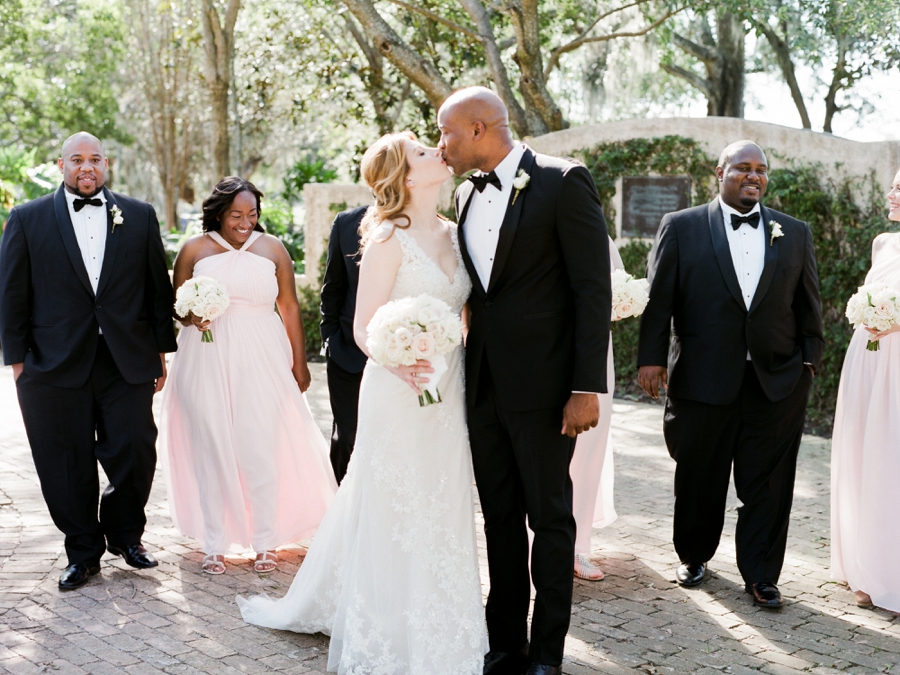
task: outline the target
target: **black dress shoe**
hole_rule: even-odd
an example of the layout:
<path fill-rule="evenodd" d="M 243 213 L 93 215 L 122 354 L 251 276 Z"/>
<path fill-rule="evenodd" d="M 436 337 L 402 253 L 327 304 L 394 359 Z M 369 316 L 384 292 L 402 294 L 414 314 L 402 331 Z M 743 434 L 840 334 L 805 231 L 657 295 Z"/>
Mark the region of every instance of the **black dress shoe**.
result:
<path fill-rule="evenodd" d="M 561 666 L 557 666 L 533 663 L 526 672 L 526 675 L 561 675 L 562 673 Z"/>
<path fill-rule="evenodd" d="M 703 580 L 707 568 L 705 562 L 693 563 L 694 562 L 681 563 L 676 571 L 676 579 L 678 584 L 683 587 L 694 587 L 700 584 Z"/>
<path fill-rule="evenodd" d="M 72 590 L 81 586 L 87 582 L 91 576 L 98 574 L 100 570 L 99 564 L 74 563 L 68 566 L 60 575 L 58 585 L 61 590 Z"/>
<path fill-rule="evenodd" d="M 765 582 L 757 582 L 752 584 L 746 584 L 745 590 L 753 596 L 753 603 L 757 606 L 769 609 L 779 609 L 783 607 L 783 602 L 781 594 L 776 585 Z"/>
<path fill-rule="evenodd" d="M 527 641 L 523 648 L 517 652 L 505 652 L 494 650 L 489 651 L 484 658 L 484 662 L 483 675 L 523 675 L 529 665 L 528 654 L 528 644 Z"/>
<path fill-rule="evenodd" d="M 139 543 L 121 548 L 110 544 L 107 549 L 112 555 L 122 556 L 128 565 L 137 568 L 144 569 L 156 567 L 159 562 Z"/>

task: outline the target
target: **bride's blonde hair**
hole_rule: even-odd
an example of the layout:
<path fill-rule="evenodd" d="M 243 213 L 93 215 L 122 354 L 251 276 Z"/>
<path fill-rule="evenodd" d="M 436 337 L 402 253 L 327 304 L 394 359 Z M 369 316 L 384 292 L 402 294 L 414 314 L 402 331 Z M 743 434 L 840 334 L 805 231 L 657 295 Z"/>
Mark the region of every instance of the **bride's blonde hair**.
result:
<path fill-rule="evenodd" d="M 361 163 L 361 175 L 365 183 L 371 188 L 374 200 L 362 219 L 359 230 L 361 237 L 360 251 L 367 245 L 380 225 L 386 221 L 393 221 L 392 225 L 404 229 L 409 227 L 411 219 L 403 212 L 410 200 L 410 193 L 406 181 L 410 169 L 406 154 L 405 142 L 418 140 L 410 130 L 384 135 L 366 150 Z M 387 235 L 377 240 L 382 241 L 389 239 L 393 232 L 393 226 Z M 396 221 L 405 218 L 405 225 Z"/>

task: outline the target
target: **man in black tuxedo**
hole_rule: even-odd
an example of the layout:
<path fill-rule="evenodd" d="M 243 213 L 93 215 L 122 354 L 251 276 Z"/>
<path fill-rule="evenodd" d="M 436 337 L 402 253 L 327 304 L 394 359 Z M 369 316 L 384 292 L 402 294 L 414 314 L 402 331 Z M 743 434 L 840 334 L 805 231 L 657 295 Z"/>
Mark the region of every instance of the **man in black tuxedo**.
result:
<path fill-rule="evenodd" d="M 354 341 L 353 324 L 359 275 L 358 265 L 360 240 L 359 225 L 368 207 L 363 206 L 339 213 L 334 220 L 331 232 L 321 296 L 321 335 L 326 348 L 327 376 L 333 422 L 330 457 L 336 479 L 339 484 L 345 474 L 355 442 L 357 427 L 359 390 L 366 358 Z"/>
<path fill-rule="evenodd" d="M 484 517 L 491 586 L 486 611 L 491 650 L 485 658 L 485 673 L 559 674 L 571 610 L 575 532 L 569 466 L 577 434 L 597 425 L 599 413 L 598 393 L 606 392 L 606 367 L 611 305 L 608 235 L 600 203 L 591 175 L 584 166 L 538 154 L 512 140 L 505 104 L 487 88 L 475 87 L 455 92 L 439 109 L 442 157 L 458 176 L 476 168 L 479 172 L 457 189 L 456 202 L 463 258 L 473 282 L 466 348 L 467 414 L 475 475 Z M 530 597 L 526 519 L 534 534 L 530 571 L 537 591 L 529 646 L 527 620 Z"/>
<path fill-rule="evenodd" d="M 99 140 L 83 131 L 64 141 L 59 165 L 64 183 L 54 192 L 12 210 L 0 248 L 0 339 L 5 363 L 13 367 L 19 401 L 42 491 L 54 523 L 64 533 L 68 565 L 58 580 L 61 590 L 75 589 L 100 571 L 99 560 L 106 549 L 135 568 L 151 568 L 158 564 L 140 543 L 146 522 L 144 509 L 150 493 L 156 459 L 155 443 L 157 435 L 151 409 L 153 394 L 161 390 L 166 377 L 165 354 L 176 349 L 172 317 L 173 293 L 155 212 L 151 206 L 104 188 L 108 164 Z M 109 481 L 98 506 L 98 460 Z"/>
<path fill-rule="evenodd" d="M 739 506 L 736 534 L 737 565 L 756 606 L 779 609 L 783 603 L 777 584 L 784 558 L 797 459 L 809 390 L 824 347 L 816 262 L 811 232 L 806 223 L 760 205 L 768 184 L 766 155 L 754 142 L 740 141 L 725 148 L 716 169 L 720 196 L 708 204 L 664 216 L 647 264 L 651 298 L 642 317 L 639 348 L 639 382 L 646 392 L 657 399 L 660 385 L 668 388 L 663 431 L 670 454 L 677 463 L 675 481 L 674 545 L 681 562 L 675 577 L 682 586 L 698 586 L 719 543 L 732 464 Z"/>

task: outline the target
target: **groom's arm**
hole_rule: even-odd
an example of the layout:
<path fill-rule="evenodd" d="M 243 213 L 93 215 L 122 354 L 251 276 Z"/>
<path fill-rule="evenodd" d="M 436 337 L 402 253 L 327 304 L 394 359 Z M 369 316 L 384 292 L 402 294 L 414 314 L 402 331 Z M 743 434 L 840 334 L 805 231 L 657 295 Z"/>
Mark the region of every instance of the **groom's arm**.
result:
<path fill-rule="evenodd" d="M 147 273 L 145 284 L 148 312 L 155 319 L 153 324 L 158 353 L 176 352 L 177 346 L 172 318 L 174 301 L 174 293 L 168 270 L 165 251 L 162 241 L 159 225 L 155 210 L 148 203 L 145 208 L 148 210 Z"/>
<path fill-rule="evenodd" d="M 0 342 L 2 349 L 4 364 L 13 366 L 15 371 L 19 371 L 29 349 L 29 336 L 31 329 L 30 284 L 30 259 L 27 244 L 18 211 L 14 208 L 10 214 L 0 246 Z"/>
<path fill-rule="evenodd" d="M 575 300 L 575 343 L 574 368 L 571 391 L 578 393 L 607 393 L 607 363 L 611 310 L 611 287 L 608 231 L 598 194 L 590 173 L 584 166 L 574 166 L 565 173 L 556 205 L 557 229 L 565 265 Z"/>

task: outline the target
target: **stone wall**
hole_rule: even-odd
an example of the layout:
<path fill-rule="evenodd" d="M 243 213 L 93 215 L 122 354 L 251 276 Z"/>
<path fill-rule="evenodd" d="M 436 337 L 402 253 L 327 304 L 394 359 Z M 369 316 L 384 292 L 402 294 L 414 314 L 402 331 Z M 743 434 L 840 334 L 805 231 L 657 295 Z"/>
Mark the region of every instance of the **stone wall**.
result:
<path fill-rule="evenodd" d="M 874 170 L 876 179 L 886 192 L 900 164 L 900 140 L 875 142 L 858 142 L 823 133 L 796 129 L 768 123 L 721 117 L 692 118 L 635 119 L 597 125 L 581 126 L 528 139 L 527 143 L 538 152 L 558 156 L 567 156 L 580 149 L 590 148 L 600 143 L 676 135 L 692 138 L 701 143 L 710 156 L 717 157 L 723 148 L 732 142 L 745 139 L 753 140 L 766 151 L 772 168 L 786 168 L 785 160 L 801 159 L 806 163 L 821 163 L 828 174 L 834 177 L 865 176 Z"/>

